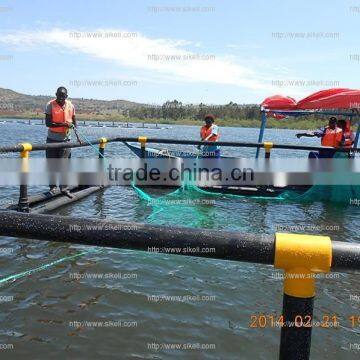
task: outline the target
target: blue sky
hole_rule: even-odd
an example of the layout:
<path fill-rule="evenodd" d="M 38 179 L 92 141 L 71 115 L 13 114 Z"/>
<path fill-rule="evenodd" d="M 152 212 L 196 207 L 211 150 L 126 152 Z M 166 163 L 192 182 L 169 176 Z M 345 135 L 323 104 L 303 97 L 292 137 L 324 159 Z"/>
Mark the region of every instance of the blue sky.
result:
<path fill-rule="evenodd" d="M 0 0 L 0 86 L 29 94 L 53 94 L 59 85 L 67 86 L 71 97 L 107 99 L 124 99 L 140 102 L 160 104 L 170 99 L 177 99 L 186 103 L 258 103 L 268 96 L 281 93 L 298 99 L 318 90 L 333 87 L 359 88 L 360 58 L 360 0 L 315 0 L 294 1 L 276 0 L 168 1 L 64 0 L 59 7 L 56 2 L 41 0 Z"/>

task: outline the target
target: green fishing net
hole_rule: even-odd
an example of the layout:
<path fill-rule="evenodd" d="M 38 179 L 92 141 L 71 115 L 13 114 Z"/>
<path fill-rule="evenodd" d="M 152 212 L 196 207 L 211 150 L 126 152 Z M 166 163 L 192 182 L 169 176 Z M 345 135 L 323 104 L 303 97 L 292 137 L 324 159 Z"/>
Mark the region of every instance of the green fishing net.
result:
<path fill-rule="evenodd" d="M 172 192 L 159 196 L 153 196 L 138 187 L 133 186 L 137 194 L 146 204 L 150 211 L 145 221 L 154 224 L 206 228 L 229 229 L 235 230 L 240 229 L 244 231 L 249 230 L 256 224 L 252 223 L 256 220 L 256 212 L 261 212 L 261 209 L 268 204 L 278 203 L 290 205 L 296 203 L 308 203 L 316 201 L 337 203 L 345 206 L 351 204 L 351 199 L 360 198 L 360 186 L 340 185 L 332 186 L 316 185 L 304 192 L 286 191 L 279 195 L 274 197 L 266 196 L 252 196 L 225 194 L 205 191 L 194 185 L 190 184 L 184 184 L 183 186 Z M 242 216 L 238 216 L 240 212 Z"/>
<path fill-rule="evenodd" d="M 284 191 L 278 196 L 253 196 L 226 194 L 206 191 L 198 187 L 189 179 L 193 178 L 188 174 L 181 187 L 174 191 L 160 196 L 153 196 L 138 187 L 133 185 L 136 192 L 151 210 L 145 221 L 156 224 L 208 228 L 241 229 L 245 231 L 252 228 L 256 219 L 255 213 L 262 210 L 266 204 L 281 204 L 286 205 L 319 202 L 329 202 L 344 206 L 351 205 L 352 199 L 360 199 L 360 185 L 315 185 L 302 192 L 291 190 Z M 348 153 L 336 153 L 334 158 L 348 158 Z M 344 174 L 347 168 L 348 162 L 344 162 Z M 342 168 L 338 168 L 340 175 Z M 245 221 L 247 214 L 249 219 Z M 242 216 L 239 216 L 240 211 Z"/>
<path fill-rule="evenodd" d="M 227 194 L 205 191 L 187 180 L 177 190 L 161 195 L 153 195 L 134 185 L 133 188 L 144 203 L 146 208 L 144 222 L 167 226 L 183 226 L 197 228 L 240 231 L 250 233 L 257 229 L 264 229 L 266 225 L 266 215 L 267 207 L 271 207 L 275 204 L 281 204 L 281 210 L 286 216 L 294 210 L 294 204 L 311 203 L 318 201 L 336 203 L 344 206 L 351 205 L 351 199 L 360 199 L 360 186 L 348 185 L 341 185 L 331 186 L 317 185 L 304 192 L 286 191 L 277 196 L 251 196 Z M 90 252 L 86 251 L 71 255 L 37 267 L 0 279 L 0 285 L 28 276 L 56 265 L 64 261 L 74 259 Z M 342 153 L 335 157 L 344 157 Z"/>

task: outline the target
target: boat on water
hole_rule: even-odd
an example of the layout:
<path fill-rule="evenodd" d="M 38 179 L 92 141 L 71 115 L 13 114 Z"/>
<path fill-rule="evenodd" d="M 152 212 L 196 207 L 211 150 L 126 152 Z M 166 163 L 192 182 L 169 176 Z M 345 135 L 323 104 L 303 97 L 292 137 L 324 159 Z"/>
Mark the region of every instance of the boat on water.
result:
<path fill-rule="evenodd" d="M 252 196 L 275 197 L 280 195 L 287 191 L 295 191 L 299 193 L 304 192 L 310 188 L 310 186 L 285 186 L 281 187 L 273 186 L 222 186 L 201 186 L 200 189 L 208 192 L 244 196 Z M 201 157 L 197 152 L 175 151 L 166 148 L 160 149 L 152 148 L 148 147 L 142 150 L 140 145 L 133 143 L 123 142 L 137 157 L 143 157 L 143 150 L 145 153 L 145 158 L 196 158 Z M 230 157 L 221 156 L 224 160 L 225 158 L 230 159 Z M 161 186 L 151 186 L 156 188 L 163 187 Z M 144 188 L 149 186 L 140 186 Z"/>
<path fill-rule="evenodd" d="M 196 158 L 201 157 L 200 151 L 188 151 L 176 150 L 172 150 L 165 148 L 159 149 L 146 147 L 144 151 L 145 151 L 145 157 L 148 158 Z M 136 155 L 139 157 L 142 157 L 142 149 L 138 144 L 125 142 L 124 144 Z M 224 156 L 221 156 L 221 158 L 228 158 Z"/>
<path fill-rule="evenodd" d="M 345 119 L 349 130 L 355 119 L 359 119 L 359 112 L 356 106 L 360 107 L 360 91 L 347 89 L 329 89 L 317 92 L 297 102 L 293 98 L 277 95 L 265 99 L 262 103 L 260 108 L 261 116 L 261 124 L 258 137 L 258 143 L 263 143 L 267 120 L 270 117 L 286 121 L 287 118 L 292 117 L 296 118 L 313 115 L 322 116 L 336 116 Z M 289 191 L 301 194 L 312 188 L 310 185 L 285 185 L 281 187 L 269 185 L 263 185 L 261 186 L 222 186 L 202 187 L 205 191 L 239 195 L 275 197 Z M 137 157 L 154 158 L 201 158 L 201 152 L 195 151 L 172 150 L 165 148 L 152 148 L 148 147 L 142 148 L 138 143 L 124 143 Z M 354 141 L 353 148 L 357 148 L 360 132 L 360 124 L 359 122 Z M 257 147 L 255 157 L 258 158 L 260 153 L 260 147 Z M 230 158 L 221 155 L 221 159 Z"/>

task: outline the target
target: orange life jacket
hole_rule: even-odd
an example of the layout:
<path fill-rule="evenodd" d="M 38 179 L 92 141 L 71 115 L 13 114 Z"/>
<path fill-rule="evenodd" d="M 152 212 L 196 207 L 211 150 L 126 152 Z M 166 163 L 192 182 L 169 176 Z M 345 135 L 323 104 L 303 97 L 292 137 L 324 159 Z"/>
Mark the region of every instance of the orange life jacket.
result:
<path fill-rule="evenodd" d="M 341 128 L 337 127 L 334 128 L 336 129 L 331 129 L 328 127 L 325 128 L 325 133 L 321 140 L 321 145 L 324 146 L 334 147 L 338 147 L 341 145 L 343 133 Z"/>
<path fill-rule="evenodd" d="M 354 139 L 353 138 L 353 133 L 351 129 L 351 124 L 350 120 L 347 120 L 346 123 L 345 129 L 343 132 L 343 147 L 347 148 L 351 148 L 353 144 Z"/>
<path fill-rule="evenodd" d="M 353 144 L 353 136 L 352 131 L 345 131 L 343 134 L 343 147 L 347 148 L 351 148 Z"/>
<path fill-rule="evenodd" d="M 71 102 L 67 100 L 65 102 L 64 107 L 60 106 L 56 101 L 56 99 L 55 99 L 50 102 L 51 103 L 52 113 L 52 122 L 61 124 L 63 123 L 67 123 L 71 124 L 74 113 L 74 108 Z M 61 133 L 65 133 L 69 131 L 69 128 L 64 126 L 65 127 L 50 127 L 51 132 Z"/>
<path fill-rule="evenodd" d="M 202 140 L 206 139 L 210 134 L 211 136 L 212 130 L 212 126 L 208 127 L 205 125 L 201 128 L 200 132 L 200 136 Z M 206 141 L 212 141 L 214 142 L 218 140 L 219 136 L 219 134 L 217 135 L 213 135 Z"/>

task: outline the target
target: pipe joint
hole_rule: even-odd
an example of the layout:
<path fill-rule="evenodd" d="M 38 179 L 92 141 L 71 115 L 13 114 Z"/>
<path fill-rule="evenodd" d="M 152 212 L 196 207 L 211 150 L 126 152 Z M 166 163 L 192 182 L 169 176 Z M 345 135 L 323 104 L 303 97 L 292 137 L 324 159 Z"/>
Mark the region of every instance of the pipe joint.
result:
<path fill-rule="evenodd" d="M 21 158 L 27 158 L 29 157 L 29 153 L 32 149 L 32 144 L 28 143 L 22 143 L 20 144 L 22 147 L 22 151 L 20 153 Z"/>
<path fill-rule="evenodd" d="M 101 149 L 105 149 L 106 143 L 108 142 L 107 138 L 103 137 L 99 139 L 100 143 L 99 146 Z"/>
<path fill-rule="evenodd" d="M 263 143 L 264 147 L 266 153 L 270 153 L 272 148 L 273 148 L 273 143 L 271 142 L 265 142 Z"/>
<path fill-rule="evenodd" d="M 315 273 L 325 273 L 330 271 L 332 260 L 332 251 L 331 238 L 324 236 L 319 236 L 279 233 L 277 233 L 275 239 L 275 260 L 274 264 L 275 268 L 279 268 L 285 270 L 284 279 L 284 293 L 291 296 L 302 298 L 309 298 L 315 295 Z"/>
<path fill-rule="evenodd" d="M 147 137 L 143 136 L 139 136 L 138 139 L 138 141 L 141 145 L 141 147 L 145 147 L 147 141 Z"/>

